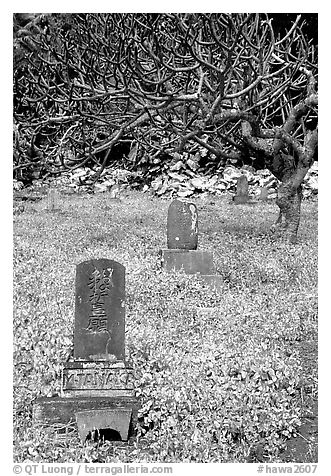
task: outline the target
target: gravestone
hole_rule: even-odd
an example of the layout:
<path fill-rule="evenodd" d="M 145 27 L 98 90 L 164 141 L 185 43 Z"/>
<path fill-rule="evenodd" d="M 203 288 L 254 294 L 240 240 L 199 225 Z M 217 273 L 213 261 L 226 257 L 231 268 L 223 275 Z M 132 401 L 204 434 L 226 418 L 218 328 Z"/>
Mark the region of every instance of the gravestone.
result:
<path fill-rule="evenodd" d="M 197 274 L 207 278 L 202 280 L 208 284 L 216 286 L 220 284 L 220 277 L 215 275 L 215 268 L 212 253 L 205 251 L 197 250 L 198 240 L 198 216 L 197 207 L 192 203 L 180 200 L 175 200 L 169 205 L 167 220 L 167 241 L 168 249 L 164 249 L 160 251 L 162 267 L 167 271 L 183 271 L 187 274 Z"/>
<path fill-rule="evenodd" d="M 47 198 L 47 211 L 51 212 L 56 211 L 58 211 L 58 199 L 59 199 L 57 190 L 54 188 L 50 188 L 48 189 Z"/>
<path fill-rule="evenodd" d="M 124 336 L 125 318 L 124 302 L 125 284 L 125 267 L 119 263 L 105 259 L 87 261 L 79 264 L 76 270 L 76 295 L 74 341 L 74 360 L 86 359 L 91 360 L 109 360 L 115 358 L 119 360 L 124 360 L 125 350 Z"/>
<path fill-rule="evenodd" d="M 197 208 L 194 204 L 177 199 L 171 203 L 168 210 L 167 225 L 167 243 L 168 249 L 196 250 L 198 243 L 198 217 Z"/>
<path fill-rule="evenodd" d="M 248 202 L 250 198 L 249 199 L 248 190 L 248 180 L 246 176 L 242 175 L 238 178 L 237 183 L 237 187 L 236 194 L 233 198 L 234 203 L 237 204 L 243 204 Z"/>
<path fill-rule="evenodd" d="M 261 187 L 260 191 L 259 200 L 263 201 L 267 201 L 268 197 L 269 191 L 267 187 L 263 186 L 264 187 Z"/>
<path fill-rule="evenodd" d="M 76 289 L 73 361 L 64 363 L 62 372 L 61 397 L 44 398 L 38 399 L 34 406 L 34 420 L 39 423 L 67 423 L 75 418 L 82 441 L 91 432 L 103 425 L 102 429 L 111 429 L 120 434 L 121 440 L 127 440 L 132 434 L 133 423 L 137 420 L 138 401 L 134 396 L 134 380 L 133 369 L 125 360 L 125 267 L 118 262 L 106 259 L 93 259 L 79 264 L 76 269 Z"/>

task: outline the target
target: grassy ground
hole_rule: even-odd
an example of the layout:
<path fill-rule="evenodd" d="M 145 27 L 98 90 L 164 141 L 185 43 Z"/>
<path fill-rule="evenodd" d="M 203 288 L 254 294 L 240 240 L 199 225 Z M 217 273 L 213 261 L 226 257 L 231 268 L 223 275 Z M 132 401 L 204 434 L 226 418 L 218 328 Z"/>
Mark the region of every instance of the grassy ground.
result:
<path fill-rule="evenodd" d="M 275 203 L 235 206 L 226 198 L 196 199 L 199 212 L 199 249 L 212 251 L 218 274 L 223 277 L 223 285 L 216 291 L 204 286 L 193 276 L 166 273 L 160 267 L 158 251 L 166 246 L 166 218 L 169 201 L 131 193 L 118 201 L 110 200 L 108 194 L 60 196 L 57 211 L 48 211 L 46 200 L 27 204 L 24 211 L 14 218 L 14 424 L 15 428 L 14 459 L 18 462 L 250 462 L 262 461 L 273 462 L 292 461 L 313 462 L 317 459 L 316 434 L 300 433 L 309 415 L 316 413 L 317 385 L 317 203 L 304 201 L 298 246 L 285 245 L 269 236 L 268 229 L 278 214 Z M 126 351 L 135 368 L 136 392 L 141 404 L 138 432 L 133 445 L 88 442 L 84 445 L 80 443 L 75 428 L 55 435 L 53 429 L 33 428 L 31 419 L 32 405 L 35 397 L 55 395 L 60 391 L 60 366 L 72 352 L 73 334 L 75 266 L 83 260 L 102 257 L 114 259 L 126 266 Z M 295 446 L 296 460 L 290 444 L 284 453 L 287 439 Z"/>

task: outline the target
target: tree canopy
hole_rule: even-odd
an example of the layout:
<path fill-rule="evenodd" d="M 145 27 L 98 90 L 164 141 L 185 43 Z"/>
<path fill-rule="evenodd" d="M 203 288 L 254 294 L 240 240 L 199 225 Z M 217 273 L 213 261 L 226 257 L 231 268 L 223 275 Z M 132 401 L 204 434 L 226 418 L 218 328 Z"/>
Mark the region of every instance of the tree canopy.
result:
<path fill-rule="evenodd" d="M 303 155 L 314 149 L 317 138 L 317 52 L 314 40 L 307 35 L 307 20 L 299 15 L 287 19 L 284 26 L 267 14 L 188 14 L 51 14 L 17 15 L 15 19 L 14 62 L 14 106 L 17 134 L 16 167 L 24 167 L 30 163 L 41 162 L 50 171 L 75 167 L 92 160 L 106 162 L 113 146 L 120 141 L 134 139 L 137 160 L 143 155 L 150 159 L 175 150 L 192 152 L 202 146 L 220 163 L 247 157 L 261 159 L 278 175 L 273 159 L 279 150 Z"/>

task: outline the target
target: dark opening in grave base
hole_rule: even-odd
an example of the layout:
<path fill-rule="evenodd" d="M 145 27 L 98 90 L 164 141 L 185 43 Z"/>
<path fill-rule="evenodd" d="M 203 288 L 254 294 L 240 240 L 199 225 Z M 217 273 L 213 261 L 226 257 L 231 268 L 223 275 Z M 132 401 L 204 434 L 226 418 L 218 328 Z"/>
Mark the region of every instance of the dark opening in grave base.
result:
<path fill-rule="evenodd" d="M 98 441 L 122 441 L 121 435 L 118 431 L 108 428 L 101 428 L 89 432 L 86 437 L 86 440 L 91 440 L 95 442 Z"/>

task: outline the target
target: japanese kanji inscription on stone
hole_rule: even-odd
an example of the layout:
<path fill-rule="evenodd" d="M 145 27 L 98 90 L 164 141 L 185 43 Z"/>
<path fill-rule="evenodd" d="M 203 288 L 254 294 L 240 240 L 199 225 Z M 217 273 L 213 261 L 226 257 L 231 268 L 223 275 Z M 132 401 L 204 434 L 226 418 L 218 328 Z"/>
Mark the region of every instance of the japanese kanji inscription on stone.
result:
<path fill-rule="evenodd" d="M 108 361 L 113 359 L 124 360 L 125 356 L 124 328 L 125 324 L 125 267 L 116 261 L 105 259 L 97 259 L 83 262 L 78 265 L 76 271 L 76 296 L 74 342 L 74 359 Z"/>

